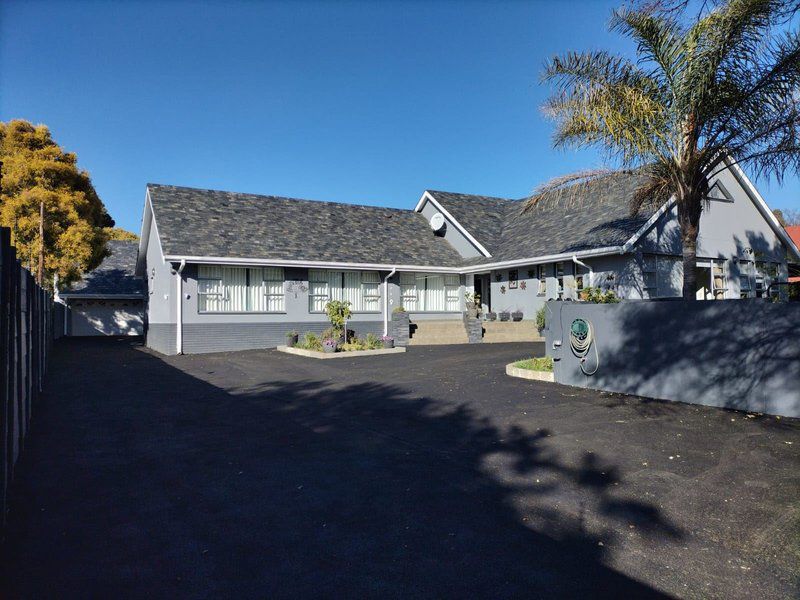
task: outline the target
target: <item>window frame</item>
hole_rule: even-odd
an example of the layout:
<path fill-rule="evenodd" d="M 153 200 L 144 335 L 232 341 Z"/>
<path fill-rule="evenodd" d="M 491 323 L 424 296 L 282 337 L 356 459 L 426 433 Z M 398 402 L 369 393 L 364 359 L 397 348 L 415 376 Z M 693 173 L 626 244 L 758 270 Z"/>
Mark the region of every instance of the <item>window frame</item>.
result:
<path fill-rule="evenodd" d="M 196 277 L 197 287 L 196 293 L 197 297 L 197 314 L 237 315 L 256 314 L 285 314 L 286 291 L 285 286 L 285 269 L 281 267 L 245 267 L 222 265 L 198 265 Z M 225 269 L 234 270 L 243 270 L 245 274 L 245 310 L 234 310 L 227 308 L 220 310 L 210 310 L 202 308 L 201 298 L 218 297 L 221 303 L 232 301 L 230 295 L 224 283 L 225 279 Z M 281 292 L 270 294 L 265 291 L 263 295 L 267 298 L 266 305 L 269 306 L 269 297 L 276 297 L 281 298 L 281 308 L 276 310 L 251 310 L 251 292 L 255 286 L 250 285 L 255 271 L 260 273 L 259 284 L 281 282 Z M 217 281 L 220 288 L 220 292 L 205 292 L 200 290 L 202 281 Z M 280 269 L 283 279 L 265 280 L 266 269 Z M 204 268 L 210 270 L 214 268 L 221 269 L 221 275 L 217 277 L 201 275 Z"/>
<path fill-rule="evenodd" d="M 345 273 L 359 273 L 359 284 L 358 291 L 361 295 L 361 300 L 363 304 L 368 299 L 374 299 L 376 303 L 376 309 L 356 309 L 351 305 L 351 314 L 381 314 L 380 272 L 344 269 L 309 269 L 309 281 L 308 310 L 309 314 L 325 314 L 325 307 L 318 310 L 314 309 L 314 298 L 327 298 L 325 305 L 332 299 L 331 274 L 338 274 L 340 295 L 344 296 L 345 284 Z M 312 293 L 316 284 L 324 284 L 327 294 Z M 378 282 L 364 282 L 364 274 L 375 274 Z M 365 294 L 365 285 L 375 286 L 376 294 L 371 296 Z M 316 273 L 325 273 L 325 280 L 312 280 L 311 275 L 312 271 Z"/>
<path fill-rule="evenodd" d="M 536 272 L 538 284 L 537 291 L 537 296 L 546 296 L 547 292 L 546 264 L 541 264 L 536 266 Z"/>

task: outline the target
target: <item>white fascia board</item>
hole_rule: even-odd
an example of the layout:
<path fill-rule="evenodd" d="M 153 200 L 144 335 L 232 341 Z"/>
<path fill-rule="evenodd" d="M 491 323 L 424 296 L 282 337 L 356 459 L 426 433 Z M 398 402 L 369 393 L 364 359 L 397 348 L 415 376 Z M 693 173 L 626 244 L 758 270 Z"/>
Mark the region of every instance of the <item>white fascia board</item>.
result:
<path fill-rule="evenodd" d="M 491 253 L 460 224 L 428 191 L 425 191 L 420 200 L 415 208 L 415 212 L 420 212 L 426 201 L 431 202 L 447 219 L 451 221 L 458 231 L 467 238 L 469 242 L 473 244 L 485 257 L 491 257 Z"/>
<path fill-rule="evenodd" d="M 800 250 L 785 230 L 780 224 L 755 186 L 736 161 L 726 157 L 724 161 L 726 165 L 733 173 L 746 190 L 759 211 L 785 245 L 789 251 L 793 253 L 796 259 L 800 261 Z"/>
<path fill-rule="evenodd" d="M 571 260 L 573 256 L 584 258 L 622 254 L 625 252 L 622 246 L 612 246 L 588 250 L 563 253 L 492 263 L 487 263 L 461 269 L 459 273 L 466 274 L 482 273 L 486 271 L 507 268 L 549 263 L 565 260 Z"/>
<path fill-rule="evenodd" d="M 237 266 L 274 266 L 320 268 L 351 270 L 377 270 L 390 271 L 394 269 L 398 271 L 419 271 L 457 274 L 461 272 L 458 267 L 443 267 L 419 265 L 402 265 L 385 263 L 360 263 L 300 260 L 226 257 L 173 255 L 167 255 L 164 259 L 169 262 L 179 262 L 184 259 L 187 263 L 200 264 L 217 264 Z"/>
<path fill-rule="evenodd" d="M 634 245 L 638 242 L 641 237 L 645 235 L 666 212 L 671 209 L 675 202 L 675 196 L 672 196 L 669 200 L 650 217 L 637 231 L 633 236 L 622 245 L 623 252 L 629 252 Z"/>

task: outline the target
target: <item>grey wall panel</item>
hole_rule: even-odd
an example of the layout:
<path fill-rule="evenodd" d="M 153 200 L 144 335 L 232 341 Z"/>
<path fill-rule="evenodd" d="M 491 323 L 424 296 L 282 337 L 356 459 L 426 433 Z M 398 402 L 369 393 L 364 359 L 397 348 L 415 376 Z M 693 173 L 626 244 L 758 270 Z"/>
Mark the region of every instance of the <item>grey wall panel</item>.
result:
<path fill-rule="evenodd" d="M 578 386 L 683 402 L 800 417 L 800 338 L 796 333 L 796 325 L 800 320 L 800 303 L 775 303 L 754 299 L 748 300 L 698 301 L 669 300 L 659 301 L 629 301 L 614 305 L 605 305 L 565 302 L 548 302 L 547 351 L 555 360 L 555 382 Z M 589 377 L 581 371 L 579 361 L 570 350 L 569 329 L 575 318 L 588 319 L 595 331 L 595 347 L 590 349 L 584 369 L 590 373 L 600 360 L 597 372 Z M 554 342 L 561 342 L 562 346 L 553 348 Z"/>
<path fill-rule="evenodd" d="M 272 348 L 285 343 L 285 334 L 292 329 L 297 330 L 301 337 L 307 332 L 319 334 L 331 326 L 327 321 L 314 323 L 301 322 L 261 323 L 192 323 L 183 325 L 183 351 L 187 354 L 244 350 L 251 349 Z M 361 322 L 350 321 L 347 327 L 355 331 L 357 336 L 362 337 L 370 333 L 382 335 L 383 321 Z"/>
<path fill-rule="evenodd" d="M 163 354 L 170 355 L 176 354 L 176 325 L 165 323 L 149 323 L 147 327 L 145 343 L 147 347 Z"/>
<path fill-rule="evenodd" d="M 446 227 L 444 234 L 445 240 L 453 246 L 463 257 L 468 258 L 484 256 L 475 246 L 475 245 L 466 238 L 447 217 L 445 217 Z M 430 221 L 431 217 L 439 211 L 430 201 L 426 201 L 420 212 L 424 216 Z M 469 232 L 474 236 L 479 235 L 480 232 Z M 433 236 L 434 232 L 430 230 L 429 235 Z"/>
<path fill-rule="evenodd" d="M 155 227 L 150 227 L 146 257 L 145 274 L 148 293 L 147 312 L 148 320 L 153 323 L 175 323 L 176 302 L 174 298 L 176 277 L 171 273 L 171 264 L 164 264 Z"/>

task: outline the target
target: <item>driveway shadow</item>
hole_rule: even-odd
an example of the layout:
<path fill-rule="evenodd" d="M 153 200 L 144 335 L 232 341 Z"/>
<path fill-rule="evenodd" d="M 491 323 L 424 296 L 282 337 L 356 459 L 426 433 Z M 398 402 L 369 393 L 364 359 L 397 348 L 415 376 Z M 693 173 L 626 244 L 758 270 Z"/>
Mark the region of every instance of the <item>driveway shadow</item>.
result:
<path fill-rule="evenodd" d="M 57 346 L 54 366 L 15 485 L 4 555 L 4 588 L 8 597 L 93 596 L 204 597 L 659 597 L 661 593 L 604 565 L 613 531 L 587 527 L 582 516 L 542 503 L 534 514 L 519 514 L 511 502 L 516 494 L 556 494 L 570 488 L 612 520 L 635 521 L 645 535 L 679 537 L 683 534 L 651 504 L 620 500 L 608 492 L 620 478 L 617 468 L 588 453 L 577 464 L 561 457 L 548 443 L 548 431 L 496 426 L 464 405 L 445 406 L 392 384 L 281 379 L 228 392 L 121 341 L 104 344 L 69 340 Z"/>

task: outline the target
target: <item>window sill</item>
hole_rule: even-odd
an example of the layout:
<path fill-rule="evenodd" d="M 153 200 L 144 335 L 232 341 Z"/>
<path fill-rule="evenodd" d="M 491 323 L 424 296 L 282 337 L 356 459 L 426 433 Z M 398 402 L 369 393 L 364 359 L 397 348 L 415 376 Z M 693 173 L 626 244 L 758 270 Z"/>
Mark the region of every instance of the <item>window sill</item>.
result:
<path fill-rule="evenodd" d="M 220 311 L 222 312 L 214 311 L 198 311 L 197 314 L 200 315 L 283 315 L 288 314 L 284 311 Z"/>

